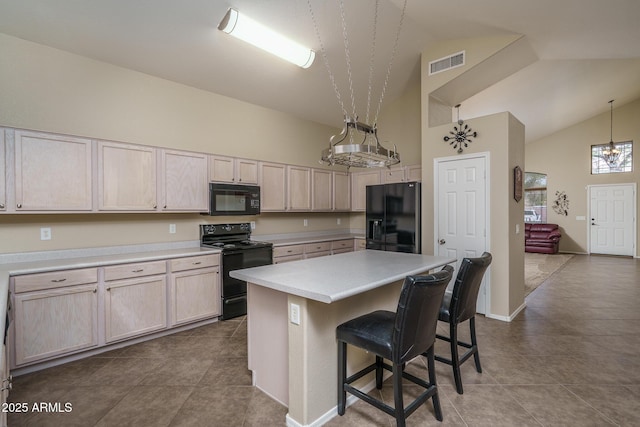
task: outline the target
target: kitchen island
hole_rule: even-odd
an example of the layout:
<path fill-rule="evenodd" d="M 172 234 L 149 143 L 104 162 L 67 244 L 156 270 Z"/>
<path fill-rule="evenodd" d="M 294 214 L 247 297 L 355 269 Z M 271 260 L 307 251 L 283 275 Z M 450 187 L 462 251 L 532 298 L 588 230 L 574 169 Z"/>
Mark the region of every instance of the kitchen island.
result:
<path fill-rule="evenodd" d="M 335 337 L 336 326 L 352 318 L 377 309 L 395 310 L 403 280 L 408 275 L 420 274 L 456 262 L 455 258 L 367 250 L 233 271 L 231 276 L 248 282 L 248 365 L 253 374 L 254 385 L 288 407 L 287 426 L 321 425 L 336 415 L 337 385 L 337 349 Z M 373 356 L 350 347 L 348 371 L 352 372 L 370 363 Z M 371 386 L 372 377 L 366 376 L 360 380 L 363 387 Z"/>

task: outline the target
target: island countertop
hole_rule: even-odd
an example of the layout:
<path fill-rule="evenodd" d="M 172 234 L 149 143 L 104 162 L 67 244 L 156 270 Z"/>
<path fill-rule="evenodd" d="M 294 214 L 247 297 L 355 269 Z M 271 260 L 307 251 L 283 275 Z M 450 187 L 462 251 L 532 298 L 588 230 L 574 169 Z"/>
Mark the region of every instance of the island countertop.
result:
<path fill-rule="evenodd" d="M 362 293 L 404 278 L 408 275 L 419 274 L 455 262 L 457 258 L 370 250 L 359 251 L 280 264 L 249 268 L 230 272 L 232 277 L 285 293 L 294 295 L 325 303 L 330 303 Z"/>

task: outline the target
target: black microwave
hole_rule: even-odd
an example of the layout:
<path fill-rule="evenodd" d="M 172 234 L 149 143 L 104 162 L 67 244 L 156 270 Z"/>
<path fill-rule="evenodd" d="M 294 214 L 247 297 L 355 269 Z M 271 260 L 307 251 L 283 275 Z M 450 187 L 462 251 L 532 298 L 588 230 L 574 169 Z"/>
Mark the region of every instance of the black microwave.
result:
<path fill-rule="evenodd" d="M 228 215 L 255 215 L 260 213 L 260 186 L 217 183 L 210 183 L 209 186 L 209 215 L 215 216 Z"/>

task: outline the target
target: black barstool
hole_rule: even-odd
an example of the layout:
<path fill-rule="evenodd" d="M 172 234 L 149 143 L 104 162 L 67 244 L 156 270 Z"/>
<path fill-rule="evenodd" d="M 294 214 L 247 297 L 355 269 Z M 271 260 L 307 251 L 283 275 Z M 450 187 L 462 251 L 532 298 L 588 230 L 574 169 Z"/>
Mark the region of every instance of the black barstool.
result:
<path fill-rule="evenodd" d="M 490 253 L 485 252 L 478 258 L 463 258 L 452 291 L 446 291 L 440 308 L 438 320 L 449 323 L 449 337 L 437 334 L 436 337 L 450 343 L 451 353 L 450 359 L 438 355 L 434 356 L 436 360 L 452 366 L 457 393 L 463 394 L 463 389 L 460 371 L 460 365 L 473 355 L 477 372 L 482 372 L 478 350 L 475 326 L 475 318 L 478 293 L 485 272 L 491 263 L 492 257 Z M 469 319 L 471 343 L 458 341 L 457 325 Z M 458 346 L 468 349 L 460 358 Z"/>
<path fill-rule="evenodd" d="M 338 343 L 338 414 L 345 414 L 346 394 L 348 392 L 396 418 L 397 426 L 404 426 L 406 418 L 428 399 L 432 399 L 436 418 L 441 421 L 442 417 L 435 377 L 434 347 L 438 314 L 445 289 L 452 276 L 453 270 L 452 266 L 446 266 L 440 271 L 426 276 L 407 276 L 403 284 L 396 312 L 378 310 L 348 321 L 338 326 L 336 332 Z M 394 408 L 370 396 L 351 385 L 354 381 L 375 370 L 377 388 L 382 389 L 383 369 L 393 372 Z M 347 358 L 347 343 L 375 354 L 376 358 L 374 363 L 347 378 L 346 374 Z M 427 357 L 429 383 L 404 371 L 405 363 L 422 353 Z M 402 377 L 425 388 L 424 392 L 404 409 L 402 393 Z M 383 359 L 391 360 L 392 366 L 384 363 Z"/>

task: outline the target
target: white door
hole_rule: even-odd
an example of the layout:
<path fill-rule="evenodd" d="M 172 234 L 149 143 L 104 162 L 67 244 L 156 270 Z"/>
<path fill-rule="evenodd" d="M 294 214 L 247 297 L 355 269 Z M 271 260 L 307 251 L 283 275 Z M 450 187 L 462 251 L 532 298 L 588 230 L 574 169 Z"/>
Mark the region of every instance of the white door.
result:
<path fill-rule="evenodd" d="M 589 187 L 590 203 L 590 253 L 630 256 L 634 256 L 635 232 L 635 184 L 620 184 L 618 185 L 598 185 Z"/>
<path fill-rule="evenodd" d="M 435 233 L 435 254 L 442 256 L 456 257 L 458 261 L 454 275 L 456 274 L 461 261 L 465 257 L 479 257 L 487 248 L 487 228 L 488 215 L 486 166 L 487 160 L 486 156 L 436 160 L 437 164 L 436 189 L 435 193 L 436 201 L 436 219 L 437 229 Z M 486 273 L 478 296 L 477 311 L 484 314 L 486 310 L 486 300 L 488 277 Z"/>

